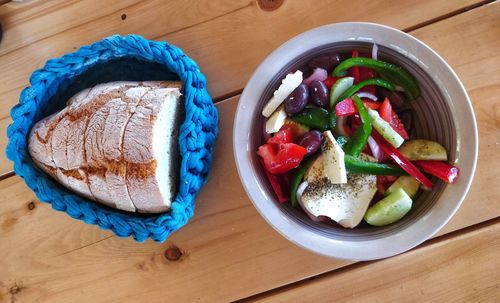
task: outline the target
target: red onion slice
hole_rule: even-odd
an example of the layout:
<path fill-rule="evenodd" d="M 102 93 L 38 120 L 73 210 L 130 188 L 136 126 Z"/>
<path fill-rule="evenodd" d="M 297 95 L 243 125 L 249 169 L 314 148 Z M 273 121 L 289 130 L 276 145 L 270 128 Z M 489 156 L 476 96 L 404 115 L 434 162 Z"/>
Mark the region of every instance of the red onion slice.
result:
<path fill-rule="evenodd" d="M 309 185 L 307 181 L 303 181 L 298 187 L 297 192 L 297 200 L 304 212 L 312 221 L 317 222 L 323 222 L 323 223 L 327 222 L 331 222 L 332 220 L 328 217 L 320 215 L 321 216 L 315 216 L 309 212 L 305 206 L 304 205 L 302 199 L 302 195 L 304 191 L 307 187 Z"/>
<path fill-rule="evenodd" d="M 374 139 L 370 136 L 369 135 L 368 141 L 368 145 L 369 145 L 372 152 L 373 157 L 379 162 L 383 160 L 384 156 L 384 154 L 382 150 L 381 150 L 379 146 Z"/>
<path fill-rule="evenodd" d="M 303 84 L 304 83 L 307 85 L 316 80 L 321 81 L 323 81 L 327 79 L 328 75 L 327 71 L 325 69 L 321 68 L 315 68 L 312 74 L 307 78 L 303 80 Z"/>
<path fill-rule="evenodd" d="M 372 59 L 377 60 L 378 60 L 378 45 L 374 43 L 372 49 Z"/>
<path fill-rule="evenodd" d="M 302 195 L 304 191 L 307 187 L 309 185 L 307 181 L 303 181 L 303 182 L 299 184 L 296 194 L 298 203 L 302 205 Z"/>
<path fill-rule="evenodd" d="M 360 92 L 355 95 L 359 96 L 361 98 L 367 98 L 373 100 L 371 101 L 376 101 L 379 99 L 376 96 L 370 93 L 366 92 Z"/>

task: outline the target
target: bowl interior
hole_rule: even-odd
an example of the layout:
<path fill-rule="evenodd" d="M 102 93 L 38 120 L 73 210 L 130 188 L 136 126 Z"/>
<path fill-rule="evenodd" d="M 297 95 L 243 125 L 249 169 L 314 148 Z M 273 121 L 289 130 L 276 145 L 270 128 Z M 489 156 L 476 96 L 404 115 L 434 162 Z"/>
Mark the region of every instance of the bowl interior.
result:
<path fill-rule="evenodd" d="M 408 103 L 413 117 L 412 138 L 420 138 L 432 140 L 439 142 L 446 147 L 451 163 L 458 157 L 458 149 L 456 129 L 451 110 L 436 82 L 414 62 L 402 54 L 384 46 L 379 46 L 378 53 L 379 59 L 397 64 L 411 73 L 418 81 L 422 94 L 418 99 Z M 406 226 L 422 218 L 435 204 L 441 195 L 446 185 L 441 181 L 435 178 L 430 179 L 435 185 L 433 191 L 422 191 L 414 201 L 413 207 L 409 214 L 396 223 L 383 227 L 371 227 L 364 223 L 354 229 L 346 229 L 336 225 L 312 221 L 301 210 L 293 208 L 289 203 L 281 204 L 275 201 L 273 191 L 262 169 L 257 154 L 253 153 L 250 164 L 257 177 L 257 181 L 268 197 L 274 197 L 269 203 L 274 203 L 288 219 L 293 221 L 309 231 L 329 238 L 342 239 L 348 239 L 352 241 L 360 241 L 382 237 L 386 237 L 396 233 Z M 277 88 L 286 74 L 304 68 L 309 60 L 319 55 L 329 53 L 350 53 L 354 48 L 364 53 L 371 53 L 372 44 L 360 41 L 350 41 L 332 43 L 313 49 L 291 61 L 275 74 L 260 96 L 255 96 L 257 110 L 251 120 L 255 124 L 250 128 L 249 141 L 249 150 L 254 151 L 264 142 L 262 131 L 262 125 L 266 120 L 261 114 L 261 110 Z"/>

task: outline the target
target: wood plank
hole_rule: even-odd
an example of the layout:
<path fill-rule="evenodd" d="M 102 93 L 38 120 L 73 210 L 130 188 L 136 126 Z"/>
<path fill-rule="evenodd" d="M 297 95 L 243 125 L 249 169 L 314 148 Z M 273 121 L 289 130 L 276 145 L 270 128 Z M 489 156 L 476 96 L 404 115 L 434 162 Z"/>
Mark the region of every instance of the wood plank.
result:
<path fill-rule="evenodd" d="M 0 200 L 0 243 L 2 258 L 17 257 L 10 254 L 17 250 L 17 254 L 23 251 L 29 252 L 32 246 L 37 246 L 39 250 L 40 256 L 59 254 L 91 244 L 95 243 L 103 239 L 110 237 L 110 233 L 99 231 L 99 228 L 86 228 L 86 225 L 74 224 L 74 220 L 67 216 L 59 216 L 53 211 L 49 205 L 39 203 L 32 192 L 28 190 L 22 179 L 16 176 L 5 179 L 0 182 L 0 191 L 2 194 Z M 18 242 L 16 250 L 7 249 L 13 242 Z"/>
<path fill-rule="evenodd" d="M 79 301 L 83 302 L 104 300 L 108 302 L 161 301 L 165 296 L 174 297 L 181 302 L 198 300 L 211 302 L 236 300 L 350 264 L 345 261 L 327 259 L 299 248 L 278 235 L 257 213 L 240 184 L 232 155 L 232 127 L 237 97 L 218 104 L 221 132 L 217 142 L 211 177 L 198 196 L 196 213 L 189 225 L 176 233 L 164 244 L 158 244 L 151 241 L 141 244 L 129 239 L 119 239 L 107 231 L 70 219 L 64 214 L 55 212 L 46 204 L 35 203 L 36 208 L 30 211 L 28 205 L 34 198 L 19 177 L 12 177 L 0 182 L 0 294 L 8 298 L 10 288 L 20 284 L 25 288 L 15 296 L 22 301 L 56 302 Z M 490 219 L 500 215 L 500 200 L 478 200 L 474 190 L 466 200 L 460 210 L 444 230 L 448 232 Z M 180 261 L 174 262 L 165 259 L 162 253 L 171 246 L 177 246 L 184 254 Z"/>
<path fill-rule="evenodd" d="M 437 1 L 433 0 L 418 1 L 348 0 L 325 0 L 321 2 L 286 1 L 278 10 L 271 12 L 263 11 L 251 0 L 228 0 L 215 2 L 206 0 L 186 1 L 153 1 L 143 2 L 109 13 L 115 6 L 106 6 L 106 1 L 90 0 L 79 4 L 63 5 L 58 9 L 44 8 L 50 12 L 50 17 L 35 13 L 22 15 L 30 22 L 27 26 L 15 21 L 10 32 L 16 33 L 16 39 L 6 40 L 0 44 L 0 65 L 5 72 L 0 73 L 0 118 L 10 120 L 8 114 L 11 107 L 17 103 L 20 92 L 28 83 L 28 79 L 33 70 L 42 67 L 46 59 L 58 56 L 112 34 L 138 33 L 148 38 L 166 40 L 179 46 L 197 61 L 208 78 L 209 91 L 214 98 L 240 90 L 244 85 L 257 65 L 275 48 L 293 36 L 312 28 L 329 23 L 347 21 L 370 21 L 389 25 L 402 29 L 411 27 L 482 2 L 478 0 Z M 8 171 L 3 169 L 12 167 L 0 153 L 0 175 Z M 78 12 L 90 10 L 94 12 L 82 17 Z M 156 20 L 154 27 L 149 25 L 150 20 Z M 120 20 L 123 13 L 127 15 L 126 20 Z M 86 5 L 86 9 L 78 9 L 79 5 Z M 15 18 L 4 14 L 6 19 Z M 106 11 L 107 15 L 95 12 Z M 35 32 L 26 36 L 25 32 Z M 45 31 L 46 26 L 52 28 Z"/>
<path fill-rule="evenodd" d="M 89 1 L 67 0 L 57 1 L 29 1 L 21 3 L 16 2 L 12 2 L 0 7 L 0 15 L 2 22 L 4 36 L 0 50 L 0 56 L 27 45 L 56 34 L 89 22 L 93 20 L 111 15 L 118 20 L 122 18 L 118 13 L 140 2 L 139 0 L 129 0 L 121 1 L 113 0 Z M 29 35 L 24 35 L 21 33 L 29 33 Z"/>
<path fill-rule="evenodd" d="M 380 261 L 360 264 L 346 270 L 341 270 L 298 285 L 273 292 L 261 298 L 253 298 L 247 302 L 285 302 L 289 303 L 296 302 L 427 302 L 497 302 L 500 297 L 500 259 L 497 254 L 500 249 L 500 223 L 497 219 L 495 224 L 439 241 L 396 257 Z"/>

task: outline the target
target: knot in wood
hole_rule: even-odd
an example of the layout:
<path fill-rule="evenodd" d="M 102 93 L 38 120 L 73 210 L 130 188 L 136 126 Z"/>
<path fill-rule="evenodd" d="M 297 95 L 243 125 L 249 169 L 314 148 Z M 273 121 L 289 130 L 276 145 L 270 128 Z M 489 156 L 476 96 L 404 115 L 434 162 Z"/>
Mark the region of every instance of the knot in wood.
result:
<path fill-rule="evenodd" d="M 272 11 L 277 9 L 283 4 L 284 0 L 257 0 L 257 2 L 260 8 L 265 11 Z"/>
<path fill-rule="evenodd" d="M 183 253 L 182 252 L 177 246 L 172 246 L 167 249 L 166 248 L 165 254 L 164 254 L 167 260 L 172 261 L 178 261 L 181 257 Z"/>
<path fill-rule="evenodd" d="M 20 292 L 21 290 L 21 289 L 17 284 L 13 284 L 15 285 L 11 286 L 10 291 L 9 289 L 10 294 L 16 294 Z"/>

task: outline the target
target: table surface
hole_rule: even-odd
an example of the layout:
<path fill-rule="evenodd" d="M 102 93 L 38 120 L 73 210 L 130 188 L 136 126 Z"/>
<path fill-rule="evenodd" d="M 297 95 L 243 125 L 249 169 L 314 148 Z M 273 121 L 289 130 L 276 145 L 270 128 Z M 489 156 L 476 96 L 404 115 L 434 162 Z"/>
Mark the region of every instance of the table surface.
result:
<path fill-rule="evenodd" d="M 0 6 L 0 20 L 4 29 L 0 50 L 0 147 L 4 151 L 6 143 L 6 128 L 10 122 L 9 112 L 34 69 L 42 67 L 45 61 L 112 34 L 137 33 L 151 39 L 168 41 L 180 47 L 198 62 L 208 79 L 209 90 L 220 113 L 220 130 L 209 180 L 198 196 L 196 213 L 190 223 L 161 244 L 149 240 L 141 244 L 71 219 L 66 214 L 53 211 L 50 206 L 37 200 L 21 179 L 12 173 L 12 165 L 1 153 L 0 161 L 0 302 L 222 302 L 233 301 L 290 302 L 500 302 L 500 209 L 499 162 L 495 156 L 500 150 L 500 2 L 471 0 L 433 1 L 332 0 L 302 1 L 209 0 L 147 1 L 127 0 L 47 1 L 35 0 Z M 258 64 L 275 48 L 293 36 L 317 26 L 340 21 L 370 21 L 389 25 L 403 30 L 422 40 L 442 55 L 458 74 L 470 94 L 479 127 L 479 155 L 477 173 L 470 191 L 458 213 L 434 238 L 404 254 L 384 260 L 356 263 L 322 257 L 297 247 L 280 236 L 259 216 L 242 188 L 232 155 L 232 133 L 234 113 L 243 87 Z M 167 260 L 165 252 L 182 252 L 177 260 Z"/>

